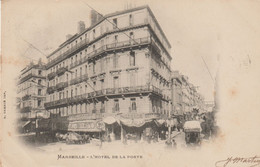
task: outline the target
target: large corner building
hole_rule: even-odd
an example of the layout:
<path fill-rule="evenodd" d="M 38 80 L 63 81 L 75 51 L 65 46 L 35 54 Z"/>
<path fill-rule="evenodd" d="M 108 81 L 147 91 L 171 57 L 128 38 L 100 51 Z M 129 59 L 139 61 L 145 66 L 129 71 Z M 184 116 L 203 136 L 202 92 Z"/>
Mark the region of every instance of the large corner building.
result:
<path fill-rule="evenodd" d="M 155 119 L 171 116 L 171 102 L 170 98 L 171 94 L 171 70 L 170 66 L 172 58 L 170 54 L 171 46 L 148 5 L 109 14 L 104 16 L 99 15 L 93 10 L 91 14 L 91 26 L 86 28 L 84 22 L 79 22 L 77 35 L 67 35 L 67 40 L 63 43 L 52 53 L 48 57 L 48 62 L 46 66 L 47 78 L 47 93 L 45 107 L 51 114 L 52 126 L 52 130 L 57 130 L 85 132 L 94 132 L 103 130 L 109 133 L 117 133 L 116 128 L 121 129 L 121 138 L 123 133 L 130 133 L 133 128 L 139 128 L 146 127 L 146 124 Z M 115 134 L 115 136 L 120 138 L 120 134 Z M 116 125 L 120 121 L 120 125 Z"/>

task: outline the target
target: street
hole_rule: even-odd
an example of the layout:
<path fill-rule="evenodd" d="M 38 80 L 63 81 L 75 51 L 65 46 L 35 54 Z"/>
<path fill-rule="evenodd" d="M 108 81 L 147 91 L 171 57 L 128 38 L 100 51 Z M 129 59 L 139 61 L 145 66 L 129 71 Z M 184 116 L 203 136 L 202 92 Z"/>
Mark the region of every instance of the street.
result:
<path fill-rule="evenodd" d="M 128 141 L 127 144 L 124 144 L 119 140 L 114 141 L 110 142 L 102 142 L 102 146 L 100 146 L 100 142 L 97 140 L 89 142 L 91 143 L 81 144 L 66 144 L 65 142 L 61 142 L 49 143 L 45 145 L 36 146 L 35 149 L 45 152 L 51 152 L 53 153 L 62 151 L 63 153 L 65 152 L 78 151 L 91 152 L 110 151 L 108 152 L 115 150 L 126 150 L 130 152 L 146 151 L 150 151 L 155 150 L 159 152 L 162 152 L 166 150 L 164 149 L 170 150 L 174 150 L 179 149 L 177 150 L 187 149 L 187 146 L 185 142 L 185 136 L 184 132 L 180 132 L 179 134 L 174 137 L 174 139 L 176 143 L 176 148 L 174 148 L 170 147 L 165 144 L 165 140 L 159 140 L 159 141 L 155 143 L 151 142 L 150 144 L 144 141 L 138 141 L 136 144 L 135 141 Z"/>

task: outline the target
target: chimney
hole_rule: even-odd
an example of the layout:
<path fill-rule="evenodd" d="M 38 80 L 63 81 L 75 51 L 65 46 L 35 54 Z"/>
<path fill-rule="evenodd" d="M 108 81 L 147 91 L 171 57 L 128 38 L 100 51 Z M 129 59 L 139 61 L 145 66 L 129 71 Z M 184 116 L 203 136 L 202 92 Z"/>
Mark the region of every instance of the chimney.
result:
<path fill-rule="evenodd" d="M 70 39 L 72 36 L 71 34 L 67 34 L 66 36 L 66 40 Z"/>
<path fill-rule="evenodd" d="M 102 19 L 103 16 L 98 13 L 94 10 L 91 10 L 90 16 L 91 20 L 91 27 L 93 25 Z"/>
<path fill-rule="evenodd" d="M 79 21 L 78 24 L 78 32 L 77 30 L 78 34 L 79 34 L 85 30 L 85 23 L 83 21 Z"/>

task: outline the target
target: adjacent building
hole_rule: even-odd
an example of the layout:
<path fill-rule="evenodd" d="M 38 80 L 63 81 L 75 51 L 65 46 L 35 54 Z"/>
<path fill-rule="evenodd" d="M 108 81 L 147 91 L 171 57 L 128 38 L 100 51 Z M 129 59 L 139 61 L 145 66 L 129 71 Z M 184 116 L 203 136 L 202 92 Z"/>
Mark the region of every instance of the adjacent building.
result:
<path fill-rule="evenodd" d="M 18 79 L 18 87 L 17 94 L 18 92 L 17 102 L 17 106 L 19 114 L 18 113 L 20 128 L 21 131 L 27 132 L 34 131 L 36 126 L 36 119 L 39 118 L 47 118 L 49 115 L 47 111 L 45 110 L 44 105 L 46 98 L 46 75 L 45 66 L 40 60 L 37 64 L 31 63 L 25 68 L 22 70 L 20 75 Z"/>
<path fill-rule="evenodd" d="M 172 74 L 172 92 L 173 96 L 172 99 L 174 114 L 177 115 L 183 115 L 189 113 L 190 113 L 194 110 L 196 110 L 200 113 L 201 113 L 205 112 L 205 108 L 204 99 L 202 95 L 196 90 L 196 86 L 189 82 L 189 80 L 187 76 L 183 75 L 178 71 L 173 71 Z"/>
<path fill-rule="evenodd" d="M 123 132 L 126 133 L 137 132 L 140 136 L 143 130 L 134 130 L 131 128 L 141 128 L 146 127 L 153 121 L 162 117 L 167 117 L 171 115 L 171 68 L 170 66 L 172 58 L 170 54 L 171 46 L 150 8 L 148 6 L 144 6 L 113 13 L 103 16 L 93 11 L 91 13 L 91 26 L 87 28 L 82 21 L 78 23 L 78 32 L 74 35 L 67 35 L 67 40 L 63 43 L 52 53 L 47 57 L 48 61 L 46 66 L 47 80 L 47 93 L 45 107 L 47 111 L 51 114 L 52 126 L 52 130 L 74 131 L 85 132 L 96 132 L 104 130 L 108 133 L 117 133 L 113 130 L 118 128 L 121 134 L 114 134 L 122 139 Z M 120 120 L 120 125 L 116 123 Z M 105 121 L 105 125 L 101 123 Z"/>

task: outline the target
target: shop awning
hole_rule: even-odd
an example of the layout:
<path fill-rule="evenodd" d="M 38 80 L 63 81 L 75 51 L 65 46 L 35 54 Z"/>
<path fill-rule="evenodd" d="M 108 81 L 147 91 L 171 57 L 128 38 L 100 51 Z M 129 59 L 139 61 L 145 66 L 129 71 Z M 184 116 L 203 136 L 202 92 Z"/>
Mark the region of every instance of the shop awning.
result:
<path fill-rule="evenodd" d="M 118 121 L 115 117 L 111 116 L 107 116 L 109 117 L 105 117 L 103 120 L 103 122 L 110 125 L 116 122 L 118 122 Z"/>
<path fill-rule="evenodd" d="M 153 120 L 138 119 L 120 119 L 121 123 L 126 126 L 131 127 L 141 127 L 146 123 L 150 122 Z"/>
<path fill-rule="evenodd" d="M 22 125 L 23 128 L 32 122 L 30 121 L 28 121 Z"/>

